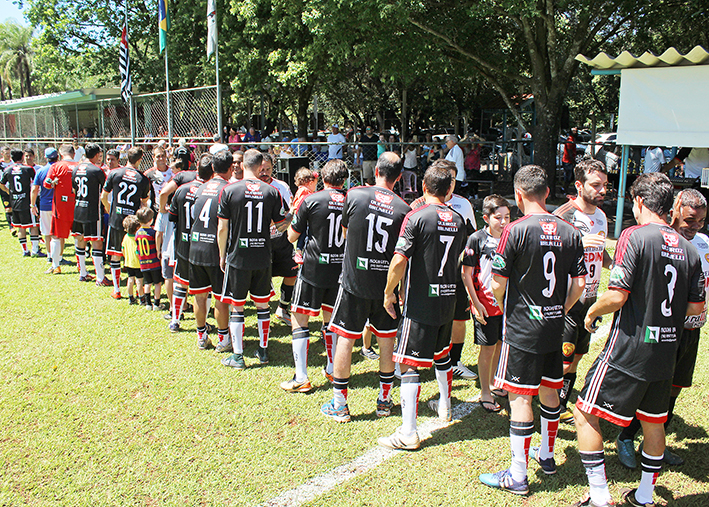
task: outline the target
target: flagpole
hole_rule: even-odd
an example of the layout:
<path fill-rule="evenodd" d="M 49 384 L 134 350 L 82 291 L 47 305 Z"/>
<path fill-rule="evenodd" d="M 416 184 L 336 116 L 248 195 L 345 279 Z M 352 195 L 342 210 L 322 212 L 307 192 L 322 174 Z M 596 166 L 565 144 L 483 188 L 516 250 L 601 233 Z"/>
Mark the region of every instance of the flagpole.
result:
<path fill-rule="evenodd" d="M 166 102 L 167 108 L 168 132 L 168 145 L 172 147 L 173 141 L 173 128 L 171 109 L 171 102 L 170 91 L 169 78 L 168 55 L 168 45 L 166 42 L 164 51 L 165 55 L 165 63 L 166 85 L 166 94 L 167 98 Z"/>
<path fill-rule="evenodd" d="M 218 28 L 216 34 L 215 60 L 216 70 L 216 89 L 217 111 L 217 115 L 218 129 L 221 138 L 224 134 L 223 130 L 222 117 L 222 104 L 220 83 L 219 64 L 218 34 Z M 222 139 L 222 143 L 226 141 L 226 139 Z"/>
<path fill-rule="evenodd" d="M 135 123 L 133 102 L 132 93 L 132 89 L 131 92 L 128 94 L 129 98 L 128 102 L 129 110 L 130 134 L 131 146 L 135 146 Z M 126 37 L 126 45 L 128 42 L 128 0 L 126 0 L 125 5 L 125 15 Z"/>

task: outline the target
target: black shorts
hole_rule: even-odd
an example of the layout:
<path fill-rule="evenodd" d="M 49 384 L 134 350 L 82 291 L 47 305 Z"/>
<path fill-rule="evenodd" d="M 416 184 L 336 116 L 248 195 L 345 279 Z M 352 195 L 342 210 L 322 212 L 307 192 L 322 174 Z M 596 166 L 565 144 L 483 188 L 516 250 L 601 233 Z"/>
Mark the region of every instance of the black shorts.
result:
<path fill-rule="evenodd" d="M 406 317 L 403 317 L 397 333 L 397 346 L 393 355 L 394 362 L 416 367 L 431 367 L 434 360 L 442 359 L 450 353 L 451 347 L 451 341 L 452 321 L 439 326 L 416 322 Z"/>
<path fill-rule="evenodd" d="M 496 316 L 490 316 L 485 319 L 487 324 L 483 325 L 474 318 L 475 328 L 475 336 L 474 341 L 476 345 L 485 346 L 493 346 L 502 340 L 502 329 L 503 315 L 498 315 Z"/>
<path fill-rule="evenodd" d="M 497 370 L 495 375 L 494 386 L 517 394 L 534 396 L 538 394 L 540 386 L 559 390 L 563 385 L 563 357 L 560 349 L 556 351 L 544 354 L 537 354 L 521 350 L 510 345 L 507 341 L 503 341 Z"/>
<path fill-rule="evenodd" d="M 291 312 L 303 314 L 311 316 L 318 316 L 322 307 L 322 311 L 332 312 L 337 296 L 339 286 L 327 288 L 323 288 L 315 287 L 298 276 L 294 289 L 291 306 Z"/>
<path fill-rule="evenodd" d="M 701 332 L 701 328 L 684 329 L 681 337 L 677 355 L 675 370 L 672 382 L 673 387 L 680 387 L 684 388 L 692 386 L 693 375 L 698 352 L 699 341 Z"/>
<path fill-rule="evenodd" d="M 270 267 L 262 270 L 240 270 L 227 265 L 227 271 L 224 277 L 222 288 L 220 293 L 221 301 L 227 304 L 238 306 L 243 306 L 249 293 L 254 303 L 268 303 L 272 297 L 271 282 L 271 271 Z"/>
<path fill-rule="evenodd" d="M 667 420 L 672 379 L 652 382 L 638 380 L 612 367 L 605 362 L 597 358 L 589 370 L 582 390 L 577 399 L 576 407 L 583 412 L 597 416 L 619 426 L 627 427 L 635 416 L 642 421 L 658 424 L 663 424 Z"/>
<path fill-rule="evenodd" d="M 574 356 L 582 356 L 589 352 L 591 334 L 585 329 L 584 320 L 588 310 L 595 300 L 590 300 L 583 302 L 579 301 L 574 305 L 565 317 L 564 330 L 562 336 L 562 350 L 565 364 L 571 364 L 574 360 Z"/>
<path fill-rule="evenodd" d="M 25 228 L 38 227 L 37 217 L 33 214 L 30 209 L 22 210 L 12 211 L 11 218 L 12 223 L 13 227 L 18 228 Z"/>
<path fill-rule="evenodd" d="M 456 286 L 456 304 L 454 316 L 454 320 L 459 321 L 465 321 L 469 320 L 471 316 L 470 307 L 470 301 L 464 284 L 462 280 L 459 280 Z"/>
<path fill-rule="evenodd" d="M 134 277 L 137 279 L 143 279 L 143 272 L 138 268 L 124 267 L 125 272 L 127 273 L 128 277 Z"/>
<path fill-rule="evenodd" d="M 117 229 L 110 226 L 109 225 L 106 240 L 106 254 L 109 255 L 123 256 L 122 251 L 122 242 L 126 232 L 122 229 Z"/>
<path fill-rule="evenodd" d="M 74 220 L 72 227 L 72 236 L 83 236 L 85 241 L 103 241 L 102 232 L 101 216 L 96 222 L 88 223 L 81 223 Z"/>
<path fill-rule="evenodd" d="M 144 283 L 151 285 L 165 282 L 164 280 L 160 269 L 153 269 L 155 270 L 142 271 Z"/>
<path fill-rule="evenodd" d="M 361 337 L 364 328 L 368 320 L 373 334 L 380 338 L 392 338 L 396 337 L 398 325 L 401 317 L 398 299 L 394 306 L 398 318 L 394 319 L 386 312 L 383 306 L 383 299 L 366 299 L 358 297 L 345 290 L 340 286 L 330 322 L 329 330 L 349 339 L 357 339 Z"/>
<path fill-rule="evenodd" d="M 289 248 L 285 248 L 273 249 L 272 256 L 271 277 L 283 277 L 285 278 L 297 276 L 298 274 L 299 265 L 295 261 L 293 257 L 294 251 L 291 244 Z"/>
<path fill-rule="evenodd" d="M 213 292 L 217 300 L 221 300 L 220 298 L 224 275 L 219 266 L 203 266 L 190 263 L 190 285 L 188 290 L 189 294 L 200 294 Z"/>
<path fill-rule="evenodd" d="M 176 262 L 174 268 L 173 279 L 178 283 L 184 287 L 189 287 L 190 283 L 189 269 L 190 267 L 189 261 L 180 257 L 176 257 Z"/>

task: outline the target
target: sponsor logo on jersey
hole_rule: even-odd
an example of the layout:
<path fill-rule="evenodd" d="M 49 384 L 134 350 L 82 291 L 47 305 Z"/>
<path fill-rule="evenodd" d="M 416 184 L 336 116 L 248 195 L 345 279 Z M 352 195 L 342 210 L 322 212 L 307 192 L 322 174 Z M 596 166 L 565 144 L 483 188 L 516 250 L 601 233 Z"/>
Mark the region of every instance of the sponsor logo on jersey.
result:
<path fill-rule="evenodd" d="M 530 319 L 539 321 L 543 320 L 544 316 L 543 314 L 542 307 L 540 306 L 531 305 L 529 306 L 530 310 Z"/>
<path fill-rule="evenodd" d="M 345 198 L 345 196 L 338 192 L 332 192 L 331 191 L 330 196 L 332 200 L 338 203 L 340 203 L 344 202 Z"/>
<path fill-rule="evenodd" d="M 402 236 L 398 238 L 395 248 L 403 248 L 406 244 L 406 239 Z"/>
<path fill-rule="evenodd" d="M 677 233 L 671 232 L 661 231 L 664 240 L 666 245 L 672 247 L 677 247 L 679 244 L 679 236 Z"/>
<path fill-rule="evenodd" d="M 437 210 L 438 215 L 440 219 L 444 222 L 448 222 L 452 221 L 453 216 L 453 212 Z"/>
<path fill-rule="evenodd" d="M 357 269 L 364 270 L 368 270 L 369 259 L 360 257 L 357 257 L 356 266 Z"/>
<path fill-rule="evenodd" d="M 199 240 L 199 233 L 197 232 L 192 232 L 191 236 L 191 240 L 194 242 L 198 242 Z"/>
<path fill-rule="evenodd" d="M 705 253 L 705 258 L 708 263 L 709 261 L 709 253 L 707 253 L 706 255 Z"/>
<path fill-rule="evenodd" d="M 260 185 L 255 183 L 248 183 L 247 186 L 248 190 L 252 192 L 256 192 L 260 189 Z"/>
<path fill-rule="evenodd" d="M 238 248 L 248 248 L 248 238 L 240 238 L 238 244 Z"/>
<path fill-rule="evenodd" d="M 645 336 L 644 343 L 659 343 L 660 333 L 660 328 L 653 326 L 647 326 Z"/>
<path fill-rule="evenodd" d="M 390 204 L 395 196 L 387 194 L 381 192 L 375 191 L 375 199 L 379 202 L 383 203 L 384 204 Z"/>
<path fill-rule="evenodd" d="M 618 266 L 614 266 L 612 270 L 611 270 L 609 282 L 617 282 L 621 281 L 625 277 L 625 273 L 622 267 Z"/>
<path fill-rule="evenodd" d="M 557 224 L 555 221 L 549 222 L 544 222 L 540 221 L 539 223 L 545 235 L 550 236 L 555 236 L 557 232 Z"/>
<path fill-rule="evenodd" d="M 440 294 L 440 288 L 439 284 L 429 284 L 429 289 L 428 293 L 429 297 L 438 297 Z"/>
<path fill-rule="evenodd" d="M 321 253 L 319 257 L 319 263 L 322 264 L 329 264 L 330 260 L 330 254 L 326 253 Z"/>
<path fill-rule="evenodd" d="M 587 225 L 584 223 L 579 221 L 575 224 L 578 230 L 585 233 L 589 233 L 591 232 L 591 228 Z"/>
<path fill-rule="evenodd" d="M 600 231 L 599 230 L 598 235 L 605 239 L 606 235 L 606 232 L 604 231 Z"/>
<path fill-rule="evenodd" d="M 507 266 L 504 259 L 501 255 L 497 254 L 493 257 L 492 266 L 495 269 L 503 269 Z"/>
<path fill-rule="evenodd" d="M 189 242 L 189 233 L 183 232 L 182 233 L 182 241 L 185 242 Z"/>
<path fill-rule="evenodd" d="M 707 249 L 708 246 L 705 242 L 701 241 L 697 241 L 696 246 L 697 248 L 702 249 Z"/>
<path fill-rule="evenodd" d="M 565 357 L 571 357 L 575 350 L 575 344 L 566 342 L 562 344 L 562 352 Z"/>

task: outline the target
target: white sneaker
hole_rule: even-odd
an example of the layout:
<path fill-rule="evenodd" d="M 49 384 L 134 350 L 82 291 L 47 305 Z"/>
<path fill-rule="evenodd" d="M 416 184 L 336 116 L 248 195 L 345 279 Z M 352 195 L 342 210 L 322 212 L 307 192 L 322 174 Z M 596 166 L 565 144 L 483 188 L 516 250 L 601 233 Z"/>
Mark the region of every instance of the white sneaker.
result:
<path fill-rule="evenodd" d="M 442 410 L 439 410 L 439 399 L 432 399 L 428 401 L 428 405 L 431 410 L 437 413 L 440 420 L 448 422 L 452 421 L 452 413 L 451 408 L 446 409 Z"/>
<path fill-rule="evenodd" d="M 276 309 L 275 313 L 275 317 L 276 317 L 289 326 L 291 326 L 291 316 L 289 311 L 280 306 Z"/>
<path fill-rule="evenodd" d="M 387 437 L 378 437 L 378 445 L 392 449 L 416 450 L 420 445 L 420 441 L 417 432 L 410 436 L 406 436 L 400 433 L 400 427 L 393 434 Z"/>
<path fill-rule="evenodd" d="M 467 380 L 476 380 L 478 377 L 478 375 L 465 366 L 460 360 L 456 365 L 452 367 L 453 375 Z"/>

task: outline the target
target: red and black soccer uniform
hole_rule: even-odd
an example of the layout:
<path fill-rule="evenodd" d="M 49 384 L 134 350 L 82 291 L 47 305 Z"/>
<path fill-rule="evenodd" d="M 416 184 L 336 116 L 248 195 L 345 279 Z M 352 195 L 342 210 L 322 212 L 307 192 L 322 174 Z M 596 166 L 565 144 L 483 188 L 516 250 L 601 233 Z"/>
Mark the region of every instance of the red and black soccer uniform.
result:
<path fill-rule="evenodd" d="M 91 163 L 81 163 L 72 170 L 72 184 L 75 195 L 75 203 L 74 220 L 72 228 L 72 236 L 82 235 L 86 241 L 102 241 L 102 222 L 103 212 L 101 200 L 101 192 L 106 180 L 105 171 Z"/>
<path fill-rule="evenodd" d="M 73 225 L 75 206 L 75 196 L 73 192 L 73 183 L 72 178 L 73 170 L 77 163 L 72 161 L 62 160 L 51 166 L 44 183 L 45 188 L 52 188 L 50 181 L 54 180 L 58 181 L 54 187 L 52 210 L 52 216 L 51 235 L 57 238 L 65 239 L 69 237 Z M 121 243 L 117 245 L 119 253 L 121 249 Z"/>
<path fill-rule="evenodd" d="M 492 273 L 507 279 L 506 298 L 503 323 L 503 342 L 499 364 L 495 377 L 495 386 L 522 395 L 537 395 L 540 385 L 553 389 L 562 388 L 563 381 L 562 335 L 565 321 L 564 306 L 567 295 L 569 278 L 585 277 L 584 253 L 580 233 L 562 219 L 547 213 L 527 215 L 505 227 L 492 265 Z"/>
<path fill-rule="evenodd" d="M 161 262 L 158 256 L 156 237 L 156 231 L 151 227 L 142 226 L 137 232 L 135 238 L 138 249 L 138 256 L 140 263 L 140 269 L 142 273 L 144 284 L 150 285 L 164 282 L 161 271 Z"/>
<path fill-rule="evenodd" d="M 191 209 L 192 217 L 192 226 L 190 232 L 189 260 L 190 264 L 190 284 L 189 293 L 194 294 L 213 292 L 217 300 L 221 301 L 224 274 L 219 266 L 219 250 L 217 241 L 218 219 L 217 213 L 219 205 L 220 195 L 229 182 L 219 176 L 215 176 L 214 178 L 202 184 L 195 193 L 194 204 Z"/>
<path fill-rule="evenodd" d="M 486 227 L 472 234 L 467 241 L 462 262 L 464 265 L 473 267 L 473 283 L 476 294 L 480 302 L 485 308 L 488 314 L 485 325 L 475 320 L 475 344 L 485 346 L 492 346 L 502 339 L 502 311 L 497 303 L 491 290 L 492 282 L 492 264 L 499 243 L 498 239 L 489 234 Z"/>
<path fill-rule="evenodd" d="M 393 319 L 383 308 L 383 297 L 390 262 L 393 256 L 399 232 L 405 216 L 411 209 L 408 204 L 393 192 L 383 187 L 358 187 L 349 191 L 346 196 L 342 216 L 342 226 L 347 229 L 347 238 L 342 269 L 341 284 L 331 319 L 329 329 L 341 336 L 352 339 L 358 339 L 361 335 L 368 319 L 372 331 L 377 337 L 394 339 L 400 318 Z M 394 305 L 398 313 L 398 305 Z"/>
<path fill-rule="evenodd" d="M 31 213 L 30 206 L 30 192 L 35 173 L 34 168 L 17 163 L 13 163 L 6 167 L 0 174 L 0 182 L 8 188 L 10 194 L 10 198 L 12 213 L 12 226 L 19 228 L 25 228 L 37 227 L 36 217 Z"/>
<path fill-rule="evenodd" d="M 404 256 L 408 261 L 407 281 L 405 285 L 405 302 L 402 321 L 397 333 L 397 346 L 393 357 L 395 362 L 417 367 L 431 367 L 434 361 L 445 358 L 449 353 L 451 345 L 450 338 L 457 298 L 456 289 L 460 273 L 459 258 L 464 246 L 467 235 L 465 221 L 461 215 L 447 206 L 435 204 L 423 206 L 410 212 L 405 218 L 394 254 Z"/>
<path fill-rule="evenodd" d="M 635 415 L 639 420 L 659 424 L 666 421 L 672 381 L 680 338 L 683 330 L 688 303 L 704 302 L 705 290 L 701 263 L 695 248 L 674 230 L 662 224 L 652 223 L 626 229 L 618 241 L 608 289 L 628 292 L 628 298 L 622 308 L 614 314 L 610 334 L 605 346 L 587 374 L 585 384 L 576 404 L 579 409 L 621 426 L 627 426 Z"/>
<path fill-rule="evenodd" d="M 141 206 L 141 200 L 149 197 L 150 181 L 137 170 L 130 167 L 121 167 L 109 172 L 103 189 L 107 192 L 113 192 L 105 252 L 109 255 L 122 256 L 121 245 L 125 232 L 123 228 L 123 221 L 127 216 L 134 215 Z"/>
<path fill-rule="evenodd" d="M 291 225 L 295 232 L 303 234 L 309 229 L 309 238 L 303 254 L 304 261 L 295 286 L 291 311 L 316 317 L 320 312 L 321 307 L 331 313 L 336 299 L 344 254 L 345 239 L 341 224 L 345 195 L 341 189 L 326 189 L 307 196 L 301 203 Z"/>
<path fill-rule="evenodd" d="M 176 261 L 173 278 L 185 288 L 189 287 L 189 266 L 190 234 L 193 221 L 192 218 L 192 210 L 194 205 L 196 192 L 203 183 L 200 179 L 194 179 L 180 186 L 175 192 L 172 197 L 169 212 L 169 220 L 175 223 L 174 242 L 175 259 Z M 183 173 L 178 173 L 176 177 Z"/>
<path fill-rule="evenodd" d="M 238 307 L 243 306 L 249 292 L 253 301 L 260 303 L 268 302 L 271 297 L 271 266 L 272 250 L 270 226 L 272 222 L 279 225 L 285 218 L 286 212 L 280 193 L 274 187 L 257 179 L 245 179 L 226 186 L 222 193 L 218 211 L 218 217 L 229 221 L 229 241 L 227 249 L 227 261 L 228 267 L 224 282 L 223 301 Z"/>
<path fill-rule="evenodd" d="M 178 188 L 183 185 L 190 182 L 194 181 L 197 177 L 197 171 L 187 171 L 183 170 L 173 175 L 172 181 L 177 184 Z"/>

